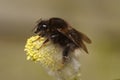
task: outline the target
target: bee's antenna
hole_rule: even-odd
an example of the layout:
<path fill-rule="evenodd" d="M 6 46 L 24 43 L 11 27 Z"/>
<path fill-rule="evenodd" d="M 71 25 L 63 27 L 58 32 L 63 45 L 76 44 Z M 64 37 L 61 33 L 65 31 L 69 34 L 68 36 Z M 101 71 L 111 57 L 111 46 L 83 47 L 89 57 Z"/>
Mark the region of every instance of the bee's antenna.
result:
<path fill-rule="evenodd" d="M 37 22 L 36 20 L 36 25 L 32 30 L 32 32 L 36 30 L 34 29 L 36 29 L 38 24 L 42 21 L 42 18 L 40 18 Z"/>
<path fill-rule="evenodd" d="M 37 24 L 41 22 L 42 20 L 42 18 L 41 18 L 35 22 L 37 23 Z"/>

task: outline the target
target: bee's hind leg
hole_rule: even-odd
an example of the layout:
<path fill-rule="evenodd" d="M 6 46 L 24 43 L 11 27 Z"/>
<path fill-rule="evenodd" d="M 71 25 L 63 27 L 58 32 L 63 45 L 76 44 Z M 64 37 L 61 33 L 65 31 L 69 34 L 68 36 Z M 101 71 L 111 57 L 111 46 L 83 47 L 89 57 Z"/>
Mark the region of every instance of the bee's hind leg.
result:
<path fill-rule="evenodd" d="M 63 64 L 70 61 L 70 57 L 69 54 L 73 51 L 75 50 L 76 46 L 75 45 L 70 43 L 71 44 L 67 44 L 63 51 L 63 55 L 62 60 L 63 58 L 62 63 Z"/>
<path fill-rule="evenodd" d="M 68 53 L 69 55 L 70 49 L 71 48 L 67 47 L 63 50 L 62 60 L 62 64 L 66 63 L 67 62 L 68 62 L 69 58 L 70 60 Z"/>

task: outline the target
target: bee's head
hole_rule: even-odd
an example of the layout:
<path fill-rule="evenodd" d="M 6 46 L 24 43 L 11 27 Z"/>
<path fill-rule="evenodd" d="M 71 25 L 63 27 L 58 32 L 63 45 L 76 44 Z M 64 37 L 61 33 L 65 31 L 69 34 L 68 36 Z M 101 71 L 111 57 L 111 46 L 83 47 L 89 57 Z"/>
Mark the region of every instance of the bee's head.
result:
<path fill-rule="evenodd" d="M 45 37 L 48 33 L 48 21 L 41 20 L 37 25 L 34 32 L 35 33 L 43 37 L 44 35 Z"/>
<path fill-rule="evenodd" d="M 35 33 L 43 37 L 43 36 L 47 36 L 58 29 L 62 29 L 68 26 L 68 25 L 63 19 L 59 18 L 52 17 L 54 18 L 50 18 L 49 20 L 40 20 L 37 25 L 35 29 Z"/>

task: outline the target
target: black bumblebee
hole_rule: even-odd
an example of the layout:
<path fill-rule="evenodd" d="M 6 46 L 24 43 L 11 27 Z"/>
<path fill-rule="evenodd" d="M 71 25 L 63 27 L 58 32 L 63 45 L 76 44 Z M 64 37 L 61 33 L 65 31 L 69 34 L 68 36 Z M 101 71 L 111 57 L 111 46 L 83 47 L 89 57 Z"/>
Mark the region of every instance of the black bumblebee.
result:
<path fill-rule="evenodd" d="M 47 39 L 44 43 L 44 44 L 50 40 L 54 43 L 52 44 L 57 44 L 61 46 L 63 49 L 63 61 L 62 63 L 64 64 L 69 56 L 69 54 L 72 50 L 72 53 L 75 49 L 80 48 L 82 48 L 87 54 L 88 52 L 88 51 L 84 43 L 82 42 L 84 41 L 88 43 L 91 43 L 91 41 L 87 36 L 73 28 L 64 20 L 60 18 L 52 17 L 54 18 L 51 18 L 47 20 L 42 20 L 38 22 L 36 27 L 35 29 L 35 33 L 39 35 L 39 36 L 46 37 Z"/>

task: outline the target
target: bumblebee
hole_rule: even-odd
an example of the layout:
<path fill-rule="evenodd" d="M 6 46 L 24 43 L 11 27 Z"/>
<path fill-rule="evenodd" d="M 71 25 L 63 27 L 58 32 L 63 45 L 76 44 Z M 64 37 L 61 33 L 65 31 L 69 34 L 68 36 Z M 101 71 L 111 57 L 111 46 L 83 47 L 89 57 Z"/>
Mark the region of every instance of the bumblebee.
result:
<path fill-rule="evenodd" d="M 89 43 L 91 43 L 91 40 L 84 34 L 71 27 L 66 21 L 60 18 L 52 17 L 54 18 L 51 18 L 47 20 L 40 20 L 37 24 L 35 28 L 35 29 L 34 33 L 38 34 L 38 35 L 46 38 L 46 39 L 43 44 L 43 45 L 47 43 L 49 41 L 50 41 L 54 44 L 58 44 L 62 49 L 63 47 L 62 58 L 62 62 L 63 64 L 68 60 L 70 52 L 75 52 L 73 51 L 79 48 L 82 48 L 87 54 L 88 52 L 88 51 L 84 43 L 84 42 Z"/>

